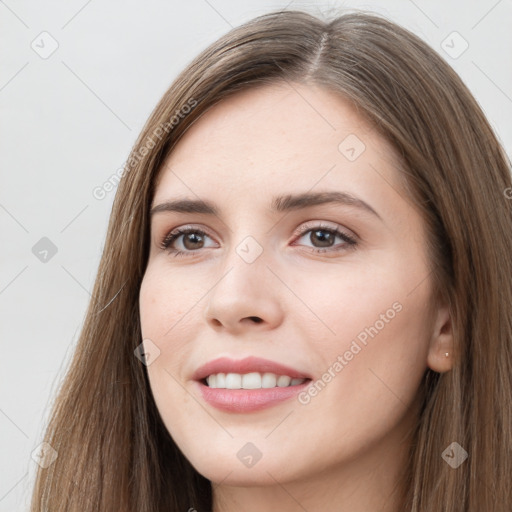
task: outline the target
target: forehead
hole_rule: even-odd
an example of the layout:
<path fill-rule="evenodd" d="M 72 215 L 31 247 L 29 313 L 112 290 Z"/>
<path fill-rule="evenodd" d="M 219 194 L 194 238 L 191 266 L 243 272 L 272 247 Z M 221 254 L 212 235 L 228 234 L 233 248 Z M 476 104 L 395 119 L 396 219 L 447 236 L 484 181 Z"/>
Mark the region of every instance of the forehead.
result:
<path fill-rule="evenodd" d="M 269 196 L 285 190 L 289 192 L 331 188 L 346 189 L 372 195 L 371 188 L 395 187 L 396 191 L 388 190 L 388 194 L 396 194 L 399 188 L 394 152 L 382 137 L 341 96 L 317 86 L 280 83 L 245 90 L 217 103 L 190 127 L 163 164 L 158 178 L 154 202 L 165 199 L 168 194 L 208 196 L 217 191 L 222 191 L 234 200 L 238 197 L 255 197 L 257 191 Z"/>

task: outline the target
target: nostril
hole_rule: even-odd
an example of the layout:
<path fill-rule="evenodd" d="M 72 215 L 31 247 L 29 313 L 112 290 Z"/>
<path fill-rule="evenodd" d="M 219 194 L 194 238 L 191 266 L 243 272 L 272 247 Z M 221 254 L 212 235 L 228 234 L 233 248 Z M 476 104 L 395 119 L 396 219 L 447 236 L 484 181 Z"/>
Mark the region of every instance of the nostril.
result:
<path fill-rule="evenodd" d="M 262 321 L 262 319 L 258 317 L 252 316 L 250 317 L 248 317 L 252 320 L 257 323 L 261 323 Z"/>

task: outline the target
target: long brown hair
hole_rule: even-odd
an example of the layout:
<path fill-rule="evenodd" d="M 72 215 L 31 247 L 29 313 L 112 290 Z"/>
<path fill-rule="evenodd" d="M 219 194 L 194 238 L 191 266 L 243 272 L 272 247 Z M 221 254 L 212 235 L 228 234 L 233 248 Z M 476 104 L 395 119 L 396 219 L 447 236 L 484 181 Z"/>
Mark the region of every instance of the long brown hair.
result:
<path fill-rule="evenodd" d="M 452 370 L 442 374 L 427 370 L 423 381 L 421 409 L 402 483 L 404 512 L 503 512 L 512 510 L 512 312 L 512 223 L 510 201 L 512 190 L 510 162 L 474 98 L 452 68 L 417 36 L 378 15 L 353 11 L 324 21 L 304 11 L 281 11 L 264 15 L 234 29 L 203 51 L 174 81 L 152 113 L 130 153 L 113 205 L 105 243 L 92 295 L 74 357 L 57 396 L 44 438 L 59 455 L 49 467 L 38 469 L 31 511 L 84 512 L 115 510 L 144 512 L 197 510 L 208 511 L 212 508 L 212 483 L 197 472 L 178 449 L 163 424 L 153 400 L 145 365 L 133 354 L 141 339 L 138 303 L 139 289 L 149 257 L 149 212 L 160 165 L 192 123 L 216 103 L 243 89 L 283 81 L 320 85 L 350 102 L 395 149 L 400 158 L 400 174 L 427 227 L 432 281 L 436 289 L 432 305 L 445 301 L 450 307 L 457 359 Z M 469 453 L 468 459 L 455 470 L 443 460 L 442 452 L 455 441 Z"/>

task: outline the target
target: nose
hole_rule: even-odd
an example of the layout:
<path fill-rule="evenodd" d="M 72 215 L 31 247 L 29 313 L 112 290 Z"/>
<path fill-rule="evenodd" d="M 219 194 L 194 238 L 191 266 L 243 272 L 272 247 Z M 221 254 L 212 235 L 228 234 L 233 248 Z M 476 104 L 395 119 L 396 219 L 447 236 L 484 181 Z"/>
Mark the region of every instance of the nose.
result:
<path fill-rule="evenodd" d="M 220 277 L 213 286 L 206 298 L 204 316 L 208 324 L 215 330 L 224 330 L 234 334 L 240 334 L 247 330 L 255 329 L 259 331 L 274 329 L 283 322 L 284 287 L 275 274 L 275 269 L 269 270 L 266 260 L 261 256 L 251 263 L 244 261 L 238 254 L 234 253 L 225 266 Z"/>

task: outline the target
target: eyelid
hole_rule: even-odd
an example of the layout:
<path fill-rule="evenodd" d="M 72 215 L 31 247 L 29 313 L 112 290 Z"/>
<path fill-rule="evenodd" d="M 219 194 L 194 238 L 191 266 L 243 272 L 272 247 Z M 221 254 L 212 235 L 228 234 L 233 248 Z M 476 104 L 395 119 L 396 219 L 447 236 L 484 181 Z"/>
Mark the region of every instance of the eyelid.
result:
<path fill-rule="evenodd" d="M 336 223 L 331 223 L 327 221 L 319 220 L 310 220 L 303 223 L 297 228 L 293 231 L 293 236 L 303 236 L 308 230 L 317 228 L 315 229 L 337 230 L 342 232 L 348 236 L 359 240 L 359 236 L 353 231 L 348 229 L 343 226 Z"/>

